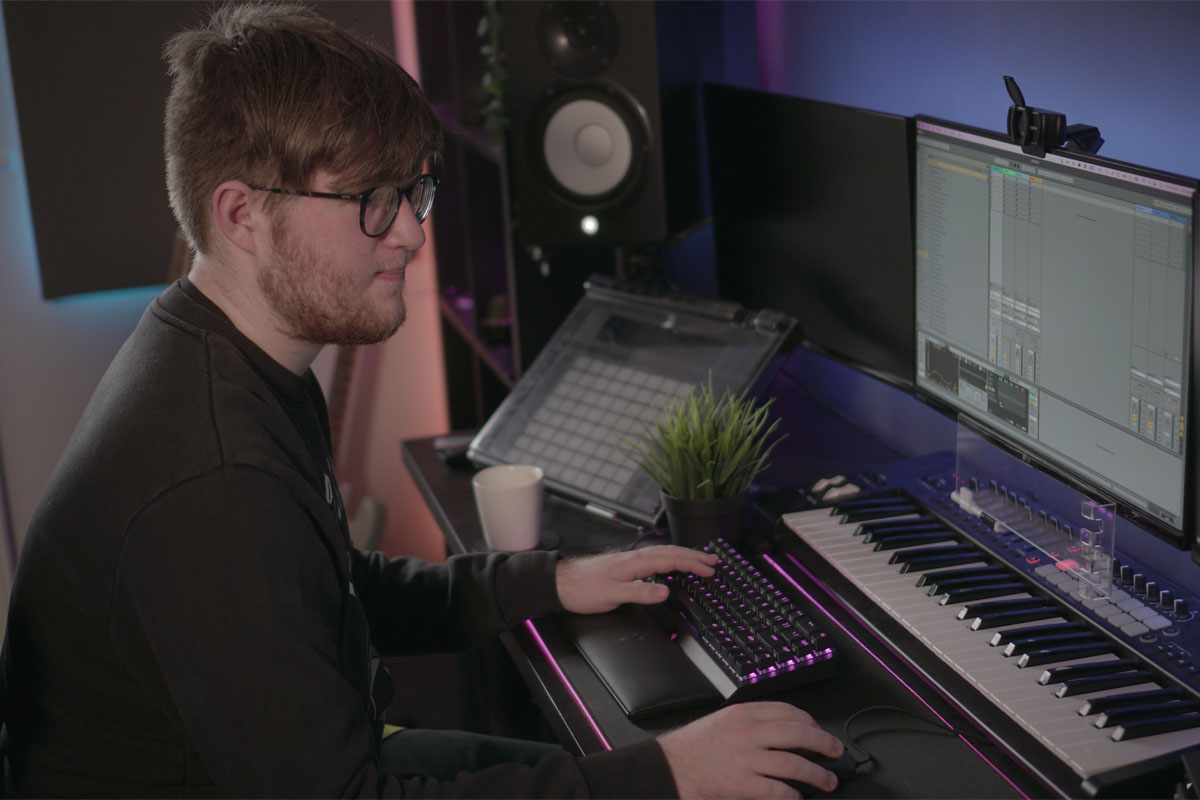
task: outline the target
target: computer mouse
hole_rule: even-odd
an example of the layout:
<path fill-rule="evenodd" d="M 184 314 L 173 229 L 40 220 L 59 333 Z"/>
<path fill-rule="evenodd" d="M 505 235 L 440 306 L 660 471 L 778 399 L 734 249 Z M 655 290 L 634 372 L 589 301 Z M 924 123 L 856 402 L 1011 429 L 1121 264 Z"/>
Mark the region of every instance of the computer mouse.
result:
<path fill-rule="evenodd" d="M 840 785 L 857 774 L 858 764 L 849 746 L 844 745 L 843 755 L 835 759 L 816 752 L 793 748 L 792 752 L 835 774 L 838 779 Z M 791 780 L 784 781 L 798 790 L 805 797 L 822 790 L 799 781 Z"/>

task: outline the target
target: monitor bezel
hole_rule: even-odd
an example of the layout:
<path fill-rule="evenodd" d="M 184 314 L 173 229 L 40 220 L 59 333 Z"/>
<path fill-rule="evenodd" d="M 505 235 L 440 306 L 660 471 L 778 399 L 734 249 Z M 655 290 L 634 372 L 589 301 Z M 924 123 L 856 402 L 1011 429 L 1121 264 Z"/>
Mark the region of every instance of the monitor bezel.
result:
<path fill-rule="evenodd" d="M 1200 457 L 1196 452 L 1200 444 L 1195 427 L 1200 400 L 1197 396 L 1197 367 L 1200 360 L 1200 326 L 1196 323 L 1200 312 L 1200 278 L 1197 274 L 1200 240 L 1200 179 L 1093 154 L 1079 153 L 1065 148 L 1047 147 L 1047 154 L 1191 188 L 1192 237 L 1190 346 L 1185 378 L 1187 389 L 1186 414 L 1191 421 L 1185 429 L 1182 526 L 1178 529 L 1112 492 L 1095 484 L 1068 464 L 1056 462 L 1043 453 L 1030 449 L 1017 437 L 1008 435 L 969 412 L 952 405 L 923 387 L 916 369 L 919 329 L 915 315 L 911 346 L 914 354 L 913 393 L 919 399 L 969 428 L 992 444 L 1094 499 L 1115 505 L 1121 517 L 1181 549 L 1200 547 L 1200 539 L 1197 535 L 1197 506 L 1200 501 Z M 913 116 L 912 190 L 914 291 L 916 286 L 916 217 L 918 152 L 921 124 L 937 126 L 987 139 L 1009 147 L 1014 146 L 1013 140 L 1003 133 L 923 114 Z"/>
<path fill-rule="evenodd" d="M 732 296 L 727 293 L 722 272 L 732 267 L 721 262 L 722 231 L 727 221 L 719 219 L 714 205 L 712 222 L 718 293 L 723 297 L 751 307 L 769 307 L 796 318 L 799 335 L 798 345 L 808 351 L 817 353 L 906 393 L 913 392 L 912 380 L 915 373 L 915 364 L 890 365 L 863 357 L 852 348 L 841 348 L 827 330 L 814 331 L 811 323 L 785 303 L 769 303 L 763 299 L 751 300 L 744 296 Z M 811 97 L 777 92 L 759 88 L 707 81 L 702 84 L 705 116 L 711 115 L 710 98 L 714 93 L 726 100 L 739 97 L 741 102 L 751 99 L 759 103 L 798 108 L 824 108 L 837 113 L 851 113 L 866 118 L 883 119 L 903 127 L 907 158 L 905 187 L 907 191 L 908 215 L 908 238 L 911 246 L 915 223 L 912 209 L 915 187 L 915 167 L 913 160 L 915 132 L 913 117 L 901 114 L 828 101 Z M 909 308 L 915 307 L 915 286 L 911 282 L 915 272 L 910 248 L 906 265 L 910 279 L 907 297 Z M 714 151 L 711 142 L 706 142 L 708 168 L 712 182 Z M 704 126 L 716 124 L 707 118 Z M 706 140 L 711 136 L 706 130 Z"/>

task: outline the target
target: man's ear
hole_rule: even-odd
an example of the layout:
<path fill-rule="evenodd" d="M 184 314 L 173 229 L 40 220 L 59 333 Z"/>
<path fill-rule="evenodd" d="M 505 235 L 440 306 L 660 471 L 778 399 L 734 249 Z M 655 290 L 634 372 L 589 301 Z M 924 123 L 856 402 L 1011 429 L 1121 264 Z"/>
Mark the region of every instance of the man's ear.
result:
<path fill-rule="evenodd" d="M 263 211 L 261 200 L 255 191 L 242 181 L 230 180 L 219 185 L 214 191 L 212 198 L 212 216 L 219 234 L 237 248 L 251 254 L 257 253 L 263 235 L 269 235 L 269 221 Z"/>

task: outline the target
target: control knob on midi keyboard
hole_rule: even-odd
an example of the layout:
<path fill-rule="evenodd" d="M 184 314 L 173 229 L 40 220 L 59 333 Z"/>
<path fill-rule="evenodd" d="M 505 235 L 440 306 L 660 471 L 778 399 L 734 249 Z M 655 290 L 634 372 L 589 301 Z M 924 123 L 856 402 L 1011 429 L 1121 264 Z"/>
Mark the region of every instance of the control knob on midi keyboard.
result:
<path fill-rule="evenodd" d="M 1133 569 L 1131 565 L 1125 564 L 1120 567 L 1120 582 L 1127 584 L 1131 582 L 1133 578 Z"/>
<path fill-rule="evenodd" d="M 1146 586 L 1146 578 L 1144 574 L 1136 573 L 1133 577 L 1133 588 L 1134 592 L 1140 593 L 1144 591 Z"/>
<path fill-rule="evenodd" d="M 1183 618 L 1188 616 L 1188 610 L 1186 601 L 1181 598 L 1175 598 L 1173 605 L 1173 613 L 1176 618 Z"/>
<path fill-rule="evenodd" d="M 1160 591 L 1159 603 L 1161 607 L 1168 608 L 1172 608 L 1174 598 L 1171 590 L 1164 589 Z"/>
<path fill-rule="evenodd" d="M 1147 600 L 1157 602 L 1160 595 L 1160 588 L 1156 581 L 1148 581 L 1145 586 L 1145 592 Z"/>

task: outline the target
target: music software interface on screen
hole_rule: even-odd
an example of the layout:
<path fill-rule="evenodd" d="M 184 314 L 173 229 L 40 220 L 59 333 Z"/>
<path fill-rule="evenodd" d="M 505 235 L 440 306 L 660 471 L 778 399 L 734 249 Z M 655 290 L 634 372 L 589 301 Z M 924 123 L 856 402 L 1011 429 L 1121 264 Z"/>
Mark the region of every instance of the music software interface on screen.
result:
<path fill-rule="evenodd" d="M 1176 528 L 1182 525 L 1186 391 L 1193 237 L 1190 187 L 1057 155 L 1034 159 L 1005 142 L 920 120 L 917 135 L 916 249 L 917 375 L 919 386 L 1029 449 L 1067 467 Z"/>

